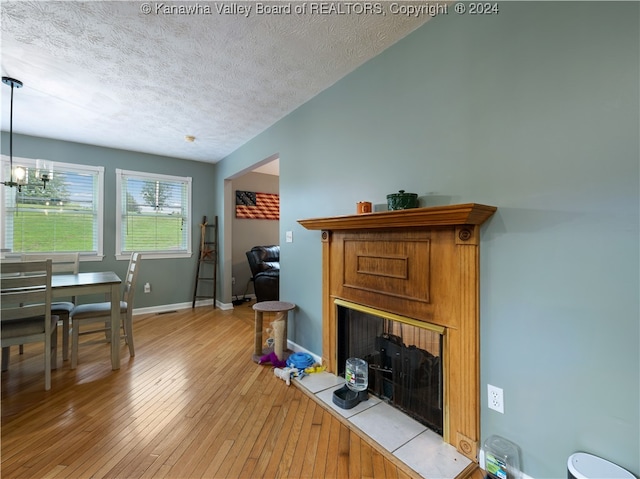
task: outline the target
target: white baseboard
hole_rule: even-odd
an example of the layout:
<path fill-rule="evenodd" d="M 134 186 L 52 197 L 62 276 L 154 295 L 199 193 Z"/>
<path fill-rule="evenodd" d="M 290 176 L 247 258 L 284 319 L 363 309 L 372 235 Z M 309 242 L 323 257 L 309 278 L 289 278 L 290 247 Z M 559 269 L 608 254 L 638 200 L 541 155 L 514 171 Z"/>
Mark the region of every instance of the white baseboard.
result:
<path fill-rule="evenodd" d="M 234 305 L 231 303 L 223 303 L 219 301 L 217 301 L 216 304 L 217 307 L 222 310 L 232 310 L 234 309 Z"/>
<path fill-rule="evenodd" d="M 165 313 L 192 308 L 192 302 L 187 302 L 183 303 L 178 303 L 142 308 L 134 308 L 133 315 L 149 314 L 156 313 Z M 223 303 L 219 301 L 216 301 L 216 307 L 222 310 L 233 310 L 233 304 L 229 303 Z M 196 301 L 195 306 L 199 307 L 202 306 L 212 306 L 213 304 L 212 298 L 211 299 L 203 300 Z"/>
<path fill-rule="evenodd" d="M 193 303 L 189 302 L 190 303 L 180 303 L 156 306 L 144 308 L 134 308 L 132 313 L 134 316 L 137 315 L 155 313 L 165 313 L 185 309 L 191 308 Z M 210 300 L 208 304 L 213 304 Z"/>

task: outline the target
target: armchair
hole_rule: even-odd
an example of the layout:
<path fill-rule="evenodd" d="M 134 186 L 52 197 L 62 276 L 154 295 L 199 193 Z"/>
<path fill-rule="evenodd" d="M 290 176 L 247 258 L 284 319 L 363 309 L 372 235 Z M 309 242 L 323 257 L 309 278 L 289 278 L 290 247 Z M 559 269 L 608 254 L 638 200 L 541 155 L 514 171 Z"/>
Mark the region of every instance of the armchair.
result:
<path fill-rule="evenodd" d="M 279 283 L 280 263 L 279 259 L 280 253 L 280 249 L 279 245 L 273 245 L 271 246 L 256 246 L 246 253 L 252 275 L 252 279 L 257 302 L 268 301 L 275 301 L 279 300 Z"/>

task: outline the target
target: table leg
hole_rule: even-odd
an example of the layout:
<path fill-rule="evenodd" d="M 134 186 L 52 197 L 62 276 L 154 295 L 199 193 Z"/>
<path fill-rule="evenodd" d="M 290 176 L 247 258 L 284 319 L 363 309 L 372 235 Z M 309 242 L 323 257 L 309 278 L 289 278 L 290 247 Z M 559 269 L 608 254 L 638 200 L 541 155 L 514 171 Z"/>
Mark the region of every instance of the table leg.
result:
<path fill-rule="evenodd" d="M 112 370 L 116 370 L 120 368 L 120 307 L 119 292 L 120 288 L 118 284 L 114 284 L 111 287 L 110 299 L 111 297 L 111 356 Z"/>
<path fill-rule="evenodd" d="M 63 346 L 63 361 L 68 360 L 69 344 L 69 331 L 70 319 L 69 314 L 65 314 L 63 321 L 62 319 L 63 329 L 63 340 L 62 338 Z"/>
<path fill-rule="evenodd" d="M 255 337 L 254 348 L 254 355 L 259 357 L 262 356 L 263 346 L 262 348 L 262 343 L 263 313 L 260 311 L 255 310 L 255 324 L 254 326 L 255 330 L 254 339 Z"/>

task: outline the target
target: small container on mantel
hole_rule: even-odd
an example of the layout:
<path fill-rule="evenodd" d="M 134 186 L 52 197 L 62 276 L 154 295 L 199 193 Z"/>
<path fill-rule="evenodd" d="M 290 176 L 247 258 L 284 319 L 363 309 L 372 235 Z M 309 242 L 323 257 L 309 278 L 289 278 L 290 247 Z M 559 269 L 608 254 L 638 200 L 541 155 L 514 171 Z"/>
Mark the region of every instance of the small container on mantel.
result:
<path fill-rule="evenodd" d="M 361 214 L 368 213 L 372 212 L 372 202 L 362 201 L 356 204 L 357 206 L 357 214 Z"/>
<path fill-rule="evenodd" d="M 415 193 L 407 193 L 403 190 L 399 190 L 399 192 L 397 193 L 387 195 L 387 202 L 388 210 L 401 210 L 413 208 L 418 208 L 418 195 Z"/>

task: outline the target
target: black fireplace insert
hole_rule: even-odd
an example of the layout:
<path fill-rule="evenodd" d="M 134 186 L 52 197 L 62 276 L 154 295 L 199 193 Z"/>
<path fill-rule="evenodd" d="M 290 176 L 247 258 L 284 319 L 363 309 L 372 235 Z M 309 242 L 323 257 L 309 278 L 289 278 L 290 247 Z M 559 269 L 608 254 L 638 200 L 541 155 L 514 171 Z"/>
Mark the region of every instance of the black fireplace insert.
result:
<path fill-rule="evenodd" d="M 344 376 L 346 358 L 358 357 L 368 362 L 368 391 L 441 435 L 443 426 L 443 408 L 442 335 L 437 332 L 409 324 L 341 306 L 338 306 L 338 375 Z"/>

